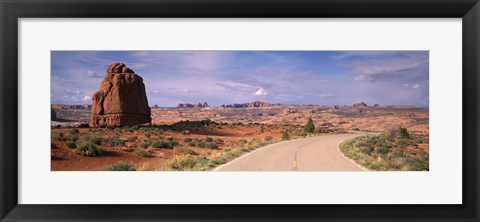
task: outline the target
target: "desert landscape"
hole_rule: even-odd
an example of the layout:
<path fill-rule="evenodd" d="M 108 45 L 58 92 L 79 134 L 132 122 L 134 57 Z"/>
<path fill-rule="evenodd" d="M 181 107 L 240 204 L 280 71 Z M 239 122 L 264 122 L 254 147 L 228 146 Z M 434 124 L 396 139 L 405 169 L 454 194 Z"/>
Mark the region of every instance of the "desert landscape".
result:
<path fill-rule="evenodd" d="M 204 98 L 186 102 L 180 102 L 173 106 L 158 105 L 149 101 L 149 91 L 143 78 L 123 63 L 116 62 L 109 65 L 104 76 L 98 78 L 99 89 L 90 91 L 92 97 L 86 96 L 92 103 L 51 103 L 51 171 L 101 171 L 105 170 L 122 171 L 260 171 L 314 171 L 401 170 L 413 171 L 429 170 L 429 108 L 423 106 L 368 104 L 361 101 L 346 105 L 325 105 L 321 103 L 285 103 L 256 100 L 240 103 L 216 102 L 212 105 Z M 261 87 L 255 94 L 262 97 L 269 94 Z"/>
<path fill-rule="evenodd" d="M 403 147 L 403 152 L 415 154 L 421 151 L 428 154 L 428 108 L 371 106 L 361 103 L 350 106 L 294 105 L 274 105 L 256 102 L 254 107 L 199 107 L 185 108 L 181 105 L 171 108 L 152 107 L 152 124 L 145 125 L 125 126 L 88 127 L 91 111 L 91 105 L 68 106 L 53 103 L 52 108 L 56 119 L 52 119 L 52 170 L 103 170 L 120 161 L 126 161 L 134 166 L 138 170 L 193 170 L 195 166 L 189 168 L 177 167 L 175 161 L 183 161 L 183 157 L 192 157 L 196 161 L 207 163 L 197 170 L 209 170 L 246 152 L 271 143 L 282 141 L 282 131 L 288 132 L 291 139 L 322 135 L 358 132 L 383 132 L 404 127 L 413 135 L 424 137 L 424 142 Z M 98 145 L 103 151 L 102 155 L 90 157 L 75 154 L 66 144 L 70 141 L 75 142 L 84 137 L 102 138 Z M 309 117 L 315 123 L 315 131 L 309 134 L 303 131 Z M 174 144 L 156 148 L 154 143 L 159 141 Z M 231 154 L 232 148 L 245 147 L 245 151 Z M 229 158 L 223 157 L 227 151 Z"/>

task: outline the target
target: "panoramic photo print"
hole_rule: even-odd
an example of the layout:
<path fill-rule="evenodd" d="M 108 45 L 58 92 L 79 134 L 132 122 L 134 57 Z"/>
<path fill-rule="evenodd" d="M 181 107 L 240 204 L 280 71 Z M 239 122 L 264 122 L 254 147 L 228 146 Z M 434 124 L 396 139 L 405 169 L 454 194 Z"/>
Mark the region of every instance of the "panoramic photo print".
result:
<path fill-rule="evenodd" d="M 51 51 L 51 171 L 429 171 L 429 51 L 163 51 Z"/>

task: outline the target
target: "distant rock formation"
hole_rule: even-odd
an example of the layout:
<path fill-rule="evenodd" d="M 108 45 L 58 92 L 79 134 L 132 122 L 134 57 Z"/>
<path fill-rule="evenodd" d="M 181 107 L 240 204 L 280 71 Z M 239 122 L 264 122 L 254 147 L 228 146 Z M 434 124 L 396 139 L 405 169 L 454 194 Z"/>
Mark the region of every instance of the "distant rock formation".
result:
<path fill-rule="evenodd" d="M 207 102 L 203 102 L 203 103 L 194 104 L 186 103 L 179 103 L 177 106 L 177 108 L 204 108 L 209 107 L 208 103 Z"/>
<path fill-rule="evenodd" d="M 92 105 L 78 105 L 62 104 L 51 104 L 51 108 L 58 110 L 65 109 L 91 109 L 92 107 Z"/>
<path fill-rule="evenodd" d="M 90 124 L 92 126 L 114 125 L 118 126 L 123 125 L 134 125 L 151 123 L 151 110 L 148 104 L 145 87 L 143 80 L 140 76 L 134 73 L 134 71 L 127 67 L 122 63 L 113 63 L 108 67 L 107 72 L 100 85 L 100 90 L 93 93 L 92 98 L 92 114 Z"/>
<path fill-rule="evenodd" d="M 320 127 L 326 127 L 327 128 L 335 126 L 333 124 L 329 122 L 325 122 L 325 123 L 320 124 Z"/>
<path fill-rule="evenodd" d="M 363 102 L 358 103 L 354 104 L 353 103 L 352 107 L 359 108 L 363 107 L 367 107 L 367 104 Z"/>
<path fill-rule="evenodd" d="M 235 104 L 223 105 L 220 107 L 227 108 L 247 108 L 264 107 L 269 107 L 278 106 L 282 104 L 272 104 L 260 101 L 254 101 L 256 102 L 245 103 L 239 104 Z"/>
<path fill-rule="evenodd" d="M 51 121 L 56 121 L 57 119 L 56 111 L 52 108 L 51 109 Z"/>

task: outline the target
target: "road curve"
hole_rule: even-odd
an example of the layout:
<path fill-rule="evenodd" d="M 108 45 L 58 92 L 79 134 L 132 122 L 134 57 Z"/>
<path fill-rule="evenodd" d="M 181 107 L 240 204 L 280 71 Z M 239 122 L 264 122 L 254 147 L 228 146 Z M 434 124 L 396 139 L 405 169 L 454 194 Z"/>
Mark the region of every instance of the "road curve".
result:
<path fill-rule="evenodd" d="M 363 171 L 362 168 L 344 157 L 337 148 L 337 145 L 344 140 L 362 135 L 363 134 L 341 134 L 337 135 L 319 136 L 285 141 L 278 143 L 269 145 L 242 156 L 230 162 L 215 168 L 214 171 L 304 171 Z"/>

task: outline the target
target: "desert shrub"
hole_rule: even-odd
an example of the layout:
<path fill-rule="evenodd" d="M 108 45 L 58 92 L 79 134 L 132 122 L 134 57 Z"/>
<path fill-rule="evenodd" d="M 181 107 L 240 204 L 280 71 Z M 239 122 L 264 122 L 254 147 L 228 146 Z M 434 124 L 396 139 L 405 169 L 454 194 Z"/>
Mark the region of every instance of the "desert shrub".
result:
<path fill-rule="evenodd" d="M 150 143 L 148 142 L 143 142 L 140 144 L 140 148 L 141 147 L 145 149 L 149 147 L 150 145 Z"/>
<path fill-rule="evenodd" d="M 97 147 L 93 142 L 86 142 L 84 141 L 78 145 L 75 151 L 76 154 L 87 156 L 95 156 L 103 154 L 101 148 Z"/>
<path fill-rule="evenodd" d="M 378 147 L 374 150 L 378 153 L 381 154 L 388 154 L 389 150 L 387 147 L 381 146 L 382 147 Z"/>
<path fill-rule="evenodd" d="M 81 128 L 89 128 L 89 124 L 85 123 L 81 123 L 83 124 L 80 124 L 76 127 Z"/>
<path fill-rule="evenodd" d="M 160 148 L 173 149 L 174 147 L 174 146 L 178 145 L 178 142 L 172 141 L 171 141 L 156 140 L 151 143 L 151 147 L 156 148 Z"/>
<path fill-rule="evenodd" d="M 404 157 L 405 153 L 400 149 L 393 149 L 392 152 L 390 152 L 389 156 L 392 158 L 399 158 Z"/>
<path fill-rule="evenodd" d="M 403 148 L 409 146 L 416 146 L 416 143 L 413 141 L 405 139 L 398 139 L 396 142 L 399 147 Z"/>
<path fill-rule="evenodd" d="M 220 138 L 219 138 L 215 141 L 218 143 L 224 143 L 224 140 Z"/>
<path fill-rule="evenodd" d="M 147 133 L 144 135 L 148 138 L 150 138 L 151 134 Z"/>
<path fill-rule="evenodd" d="M 75 128 L 71 128 L 73 129 L 70 129 L 69 133 L 70 131 L 70 134 L 74 134 L 79 133 L 79 130 Z"/>
<path fill-rule="evenodd" d="M 315 128 L 312 118 L 308 118 L 307 124 L 306 125 L 304 129 L 304 132 L 307 133 L 313 133 L 315 129 Z"/>
<path fill-rule="evenodd" d="M 358 148 L 360 152 L 364 153 L 365 154 L 370 154 L 373 150 L 374 149 L 370 146 L 359 146 Z"/>
<path fill-rule="evenodd" d="M 352 128 L 353 131 L 360 131 L 360 129 L 358 128 Z"/>
<path fill-rule="evenodd" d="M 180 171 L 184 170 L 188 170 L 192 169 L 196 167 L 198 162 L 195 158 L 183 157 L 185 158 L 175 158 L 169 165 L 169 167 L 175 170 L 180 170 Z"/>
<path fill-rule="evenodd" d="M 204 120 L 200 121 L 200 124 L 203 126 L 208 126 L 212 124 L 213 122 L 209 119 Z"/>
<path fill-rule="evenodd" d="M 67 141 L 70 141 L 75 142 L 79 140 L 79 137 L 76 135 L 71 135 L 73 134 L 69 135 L 65 137 Z"/>
<path fill-rule="evenodd" d="M 217 157 L 213 157 L 209 162 L 209 166 L 213 166 L 223 164 L 227 162 L 226 158 L 223 156 L 215 156 Z"/>
<path fill-rule="evenodd" d="M 188 145 L 189 146 L 193 147 L 197 145 L 193 142 L 189 142 Z"/>
<path fill-rule="evenodd" d="M 132 153 L 135 155 L 139 157 L 144 157 L 148 156 L 148 153 L 144 150 L 139 149 L 137 150 L 136 150 Z"/>
<path fill-rule="evenodd" d="M 122 133 L 123 129 L 122 131 L 122 128 L 115 128 L 114 132 L 115 131 L 117 133 Z"/>
<path fill-rule="evenodd" d="M 205 145 L 206 148 L 213 149 L 218 149 L 218 145 L 210 142 L 207 142 Z"/>
<path fill-rule="evenodd" d="M 287 130 L 283 130 L 282 133 L 282 140 L 289 140 L 290 138 L 290 137 Z"/>
<path fill-rule="evenodd" d="M 135 142 L 137 140 L 137 136 L 132 136 L 134 137 L 130 137 L 126 140 L 129 142 Z"/>
<path fill-rule="evenodd" d="M 192 155 L 196 155 L 199 153 L 197 153 L 192 149 L 188 147 L 182 146 L 178 146 L 180 147 L 175 147 L 175 149 L 174 150 L 180 153 Z"/>
<path fill-rule="evenodd" d="M 399 130 L 401 137 L 401 138 L 406 139 L 410 138 L 410 136 L 408 132 L 407 128 L 404 128 L 400 127 Z"/>
<path fill-rule="evenodd" d="M 137 125 L 133 126 L 131 126 L 130 129 L 133 130 L 139 130 L 140 127 Z"/>
<path fill-rule="evenodd" d="M 168 137 L 167 140 L 170 141 L 174 141 L 177 139 L 174 137 Z"/>
<path fill-rule="evenodd" d="M 52 133 L 51 135 L 52 139 L 57 139 L 57 141 L 60 137 L 64 137 L 64 134 L 60 132 L 61 133 Z"/>
<path fill-rule="evenodd" d="M 159 140 L 155 140 L 151 142 L 150 145 L 151 147 L 156 148 L 162 148 L 164 145 L 163 146 L 164 142 L 164 141 Z"/>
<path fill-rule="evenodd" d="M 156 130 L 157 132 L 157 134 L 161 134 L 165 133 L 165 130 L 164 129 L 160 129 L 160 128 Z"/>
<path fill-rule="evenodd" d="M 210 137 L 206 137 L 205 140 L 207 142 L 211 142 L 214 140 Z"/>
<path fill-rule="evenodd" d="M 238 141 L 239 144 L 243 146 L 244 144 L 248 143 L 248 141 L 244 139 L 242 139 Z"/>
<path fill-rule="evenodd" d="M 202 142 L 204 140 L 201 138 L 195 138 L 195 141 L 198 142 Z"/>
<path fill-rule="evenodd" d="M 274 138 L 271 136 L 267 136 L 263 139 L 266 141 L 270 141 Z"/>
<path fill-rule="evenodd" d="M 125 146 L 125 140 L 122 139 L 118 137 L 111 137 L 107 139 L 107 142 L 110 146 L 119 147 Z"/>
<path fill-rule="evenodd" d="M 75 148 L 76 148 L 76 146 L 75 142 L 71 141 L 67 141 L 66 143 L 67 147 L 72 149 Z"/>
<path fill-rule="evenodd" d="M 109 125 L 105 127 L 110 130 L 114 130 L 115 128 L 116 127 L 112 125 Z"/>
<path fill-rule="evenodd" d="M 97 145 L 101 145 L 101 144 L 103 140 L 104 139 L 95 134 L 90 134 L 88 135 L 87 135 L 81 138 L 81 141 L 90 142 L 91 142 Z"/>
<path fill-rule="evenodd" d="M 111 171 L 136 171 L 136 170 L 135 166 L 131 164 L 127 161 L 121 161 L 113 164 L 113 165 L 106 169 L 106 170 Z"/>
<path fill-rule="evenodd" d="M 201 148 L 205 148 L 206 147 L 206 143 L 202 141 L 203 142 L 199 142 L 198 141 L 197 146 Z"/>
<path fill-rule="evenodd" d="M 182 134 L 187 135 L 191 134 L 192 133 L 188 130 L 184 130 L 182 133 Z"/>
<path fill-rule="evenodd" d="M 373 170 L 403 170 L 401 171 L 409 170 L 418 171 L 429 170 L 429 164 L 428 153 L 422 150 L 418 150 L 417 153 L 406 153 L 400 148 L 407 146 L 415 146 L 416 144 L 412 137 L 424 138 L 422 136 L 416 135 L 410 135 L 411 139 L 403 139 L 400 130 L 394 130 L 380 135 L 371 135 L 359 137 L 345 141 L 340 144 L 340 150 L 347 156 L 355 160 L 359 163 Z M 362 147 L 375 147 L 372 152 L 371 150 Z"/>
<path fill-rule="evenodd" d="M 183 139 L 183 141 L 187 143 L 192 141 L 192 138 L 187 138 L 189 137 Z"/>

